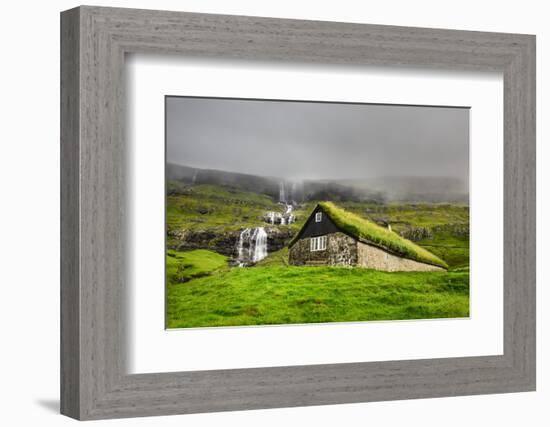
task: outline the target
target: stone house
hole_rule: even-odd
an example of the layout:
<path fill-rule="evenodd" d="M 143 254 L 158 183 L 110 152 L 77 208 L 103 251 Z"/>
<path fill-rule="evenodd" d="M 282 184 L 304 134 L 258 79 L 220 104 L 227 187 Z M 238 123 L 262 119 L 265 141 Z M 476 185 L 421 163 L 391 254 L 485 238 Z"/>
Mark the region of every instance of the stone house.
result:
<path fill-rule="evenodd" d="M 290 265 L 305 266 L 325 265 L 338 266 L 356 266 L 385 271 L 446 271 L 447 267 L 446 263 L 430 252 L 386 228 L 380 226 L 366 219 L 338 207 L 330 202 L 321 202 L 315 208 L 301 229 L 292 240 L 289 245 L 289 261 Z"/>

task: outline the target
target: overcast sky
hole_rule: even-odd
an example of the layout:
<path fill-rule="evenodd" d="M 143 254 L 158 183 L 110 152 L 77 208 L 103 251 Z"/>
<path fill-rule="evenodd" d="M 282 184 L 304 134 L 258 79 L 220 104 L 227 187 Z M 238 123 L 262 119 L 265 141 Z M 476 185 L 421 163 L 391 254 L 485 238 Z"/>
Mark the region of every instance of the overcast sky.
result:
<path fill-rule="evenodd" d="M 469 110 L 464 108 L 430 107 L 275 101 L 237 100 L 202 98 L 169 97 L 167 101 L 167 162 L 188 166 L 294 179 L 356 179 L 383 176 L 449 176 L 468 182 L 469 146 Z"/>

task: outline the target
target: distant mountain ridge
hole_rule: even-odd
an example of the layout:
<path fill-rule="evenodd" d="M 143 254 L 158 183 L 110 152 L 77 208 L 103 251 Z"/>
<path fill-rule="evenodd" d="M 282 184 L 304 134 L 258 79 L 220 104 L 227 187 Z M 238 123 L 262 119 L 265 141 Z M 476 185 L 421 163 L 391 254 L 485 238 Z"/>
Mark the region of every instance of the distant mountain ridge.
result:
<path fill-rule="evenodd" d="M 353 201 L 363 202 L 368 201 L 378 202 L 393 201 L 454 203 L 467 204 L 469 200 L 467 185 L 459 179 L 451 177 L 405 177 L 391 176 L 366 179 L 334 180 L 308 180 L 296 181 L 279 178 L 217 170 L 196 168 L 167 162 L 166 169 L 166 179 L 191 184 L 209 184 L 233 187 L 243 191 L 269 195 L 272 199 L 287 203 L 294 202 L 299 203 L 310 200 Z"/>
<path fill-rule="evenodd" d="M 166 164 L 166 179 L 171 180 L 194 184 L 210 184 L 231 186 L 246 191 L 270 195 L 275 198 L 279 196 L 279 185 L 280 179 L 247 174 L 208 169 L 202 169 L 169 163 Z"/>
<path fill-rule="evenodd" d="M 385 176 L 375 178 L 360 180 L 343 180 L 337 181 L 344 185 L 349 186 L 358 190 L 365 189 L 382 193 L 387 200 L 394 201 L 406 201 L 413 202 L 417 201 L 432 202 L 443 202 L 467 204 L 469 201 L 469 192 L 468 185 L 461 180 L 453 177 L 405 176 Z"/>

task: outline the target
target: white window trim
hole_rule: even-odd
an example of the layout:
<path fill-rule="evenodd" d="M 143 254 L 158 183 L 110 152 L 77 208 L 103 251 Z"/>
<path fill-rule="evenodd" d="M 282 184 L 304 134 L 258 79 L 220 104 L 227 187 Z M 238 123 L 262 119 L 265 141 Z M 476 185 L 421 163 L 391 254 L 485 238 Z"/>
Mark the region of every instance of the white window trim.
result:
<path fill-rule="evenodd" d="M 323 236 L 313 237 L 310 238 L 310 250 L 311 252 L 318 251 L 322 251 L 326 250 L 327 246 L 327 240 L 328 240 L 326 235 Z"/>
<path fill-rule="evenodd" d="M 315 222 L 321 222 L 322 220 L 322 212 L 317 212 L 315 215 Z"/>

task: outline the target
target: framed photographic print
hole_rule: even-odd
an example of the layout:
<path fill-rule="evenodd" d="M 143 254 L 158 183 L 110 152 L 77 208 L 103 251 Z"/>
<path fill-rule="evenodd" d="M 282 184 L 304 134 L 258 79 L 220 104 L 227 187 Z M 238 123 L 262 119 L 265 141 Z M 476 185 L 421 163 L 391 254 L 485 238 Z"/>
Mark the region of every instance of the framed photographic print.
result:
<path fill-rule="evenodd" d="M 80 420 L 524 391 L 535 389 L 535 36 L 94 7 L 83 6 L 62 13 L 61 138 L 62 172 L 61 395 L 62 413 Z"/>

